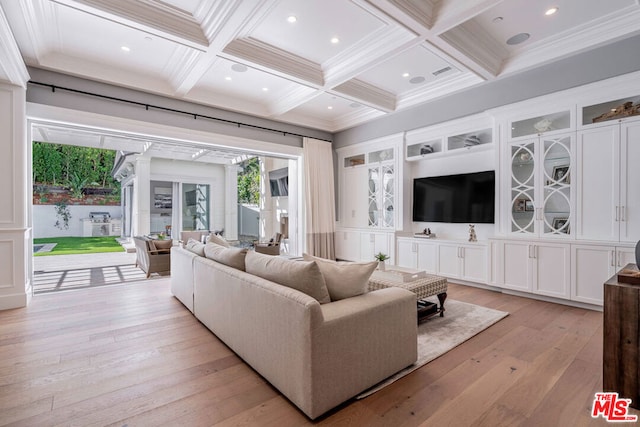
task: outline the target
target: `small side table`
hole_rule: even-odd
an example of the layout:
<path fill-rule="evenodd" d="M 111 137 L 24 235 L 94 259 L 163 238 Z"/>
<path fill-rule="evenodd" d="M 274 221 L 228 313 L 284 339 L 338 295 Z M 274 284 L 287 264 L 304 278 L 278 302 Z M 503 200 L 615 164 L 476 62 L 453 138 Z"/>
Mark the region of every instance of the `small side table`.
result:
<path fill-rule="evenodd" d="M 603 348 L 603 392 L 618 392 L 620 397 L 632 400 L 631 407 L 640 409 L 640 285 L 620 283 L 617 274 L 604 283 Z M 634 264 L 629 264 L 623 269 L 638 269 Z"/>

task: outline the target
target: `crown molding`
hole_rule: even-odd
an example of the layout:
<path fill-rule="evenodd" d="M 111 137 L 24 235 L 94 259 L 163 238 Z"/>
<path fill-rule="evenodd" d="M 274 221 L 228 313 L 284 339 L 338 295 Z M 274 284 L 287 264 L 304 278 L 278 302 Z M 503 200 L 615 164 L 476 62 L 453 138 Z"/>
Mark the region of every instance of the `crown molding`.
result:
<path fill-rule="evenodd" d="M 432 30 L 435 34 L 441 34 L 467 22 L 479 14 L 503 2 L 505 0 L 441 0 L 436 2 L 435 15 L 435 19 L 433 23 Z"/>
<path fill-rule="evenodd" d="M 25 88 L 30 77 L 18 47 L 3 10 L 0 7 L 0 55 L 3 59 L 0 63 L 0 79 L 4 80 L 12 84 Z"/>
<path fill-rule="evenodd" d="M 278 101 L 268 104 L 269 117 L 277 117 L 293 109 L 318 96 L 319 94 L 316 90 L 302 85 L 296 85 L 296 87 L 284 93 L 278 93 L 275 97 Z"/>
<path fill-rule="evenodd" d="M 125 0 L 50 0 L 56 3 L 69 7 L 140 30 L 146 31 L 160 37 L 201 50 L 205 50 L 209 46 L 209 42 L 200 25 L 192 15 L 158 0 L 139 0 L 135 1 Z"/>
<path fill-rule="evenodd" d="M 411 18 L 424 27 L 428 29 L 432 27 L 434 20 L 435 5 L 436 1 L 432 0 L 386 0 L 397 9 L 403 12 L 407 16 Z"/>
<path fill-rule="evenodd" d="M 412 106 L 431 101 L 437 98 L 449 95 L 477 84 L 481 83 L 485 80 L 469 71 L 465 73 L 443 77 L 442 79 L 438 79 L 427 86 L 414 89 L 410 92 L 402 94 L 398 99 L 398 109 L 405 109 Z"/>
<path fill-rule="evenodd" d="M 417 39 L 417 35 L 403 27 L 386 23 L 386 26 L 374 32 L 369 36 L 333 57 L 326 61 L 322 64 L 326 83 L 329 88 L 342 83 L 356 76 L 360 73 L 371 67 L 372 63 L 378 63 L 381 57 L 389 56 L 398 52 L 414 46 Z"/>
<path fill-rule="evenodd" d="M 182 45 L 178 45 L 169 59 L 163 71 L 169 82 L 175 89 L 175 95 L 183 95 L 189 91 L 202 76 L 205 71 L 198 73 L 194 79 L 194 69 L 199 63 L 204 54 L 197 50 L 192 49 Z M 184 83 L 188 80 L 193 83 L 189 85 Z"/>
<path fill-rule="evenodd" d="M 273 46 L 250 37 L 234 40 L 227 45 L 222 52 L 252 63 L 271 73 L 275 71 L 279 72 L 282 77 L 289 78 L 293 77 L 299 80 L 300 83 L 322 87 L 324 84 L 324 79 L 321 67 L 318 64 L 277 48 Z"/>
<path fill-rule="evenodd" d="M 605 16 L 599 19 L 562 33 L 555 37 L 546 39 L 536 43 L 526 46 L 505 60 L 502 75 L 526 69 L 547 62 L 578 53 L 585 50 L 591 49 L 631 34 L 640 32 L 640 7 L 636 5 Z"/>
<path fill-rule="evenodd" d="M 395 95 L 391 93 L 358 79 L 353 79 L 335 87 L 333 90 L 339 95 L 348 97 L 370 106 L 370 107 L 382 110 L 386 112 L 393 112 L 396 108 L 396 99 Z"/>

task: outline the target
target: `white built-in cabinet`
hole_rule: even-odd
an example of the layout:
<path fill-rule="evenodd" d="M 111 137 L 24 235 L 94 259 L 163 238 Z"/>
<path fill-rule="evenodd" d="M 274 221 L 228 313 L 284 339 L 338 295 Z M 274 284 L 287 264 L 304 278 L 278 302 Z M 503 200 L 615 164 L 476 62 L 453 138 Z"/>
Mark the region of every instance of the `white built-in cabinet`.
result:
<path fill-rule="evenodd" d="M 501 242 L 501 248 L 499 252 L 503 257 L 500 286 L 504 288 L 564 299 L 569 299 L 571 286 L 570 262 L 571 256 L 570 245 L 566 244 L 547 242 L 531 242 L 515 240 Z"/>
<path fill-rule="evenodd" d="M 339 206 L 337 230 L 335 236 L 336 258 L 354 261 L 374 261 L 374 255 L 381 252 L 389 256 L 389 264 L 395 263 L 395 231 L 402 223 L 397 207 L 402 202 L 398 176 L 401 176 L 400 150 L 403 142 L 402 135 L 394 135 L 377 140 L 338 150 L 338 178 Z"/>
<path fill-rule="evenodd" d="M 397 239 L 397 265 L 406 268 L 422 270 L 435 275 L 437 271 L 436 259 L 437 251 L 437 242 L 426 239 L 405 238 L 401 237 Z"/>
<path fill-rule="evenodd" d="M 640 119 L 635 118 L 623 123 L 614 122 L 578 131 L 577 156 L 578 161 L 577 208 L 578 239 L 636 243 L 640 238 L 640 154 Z"/>
<path fill-rule="evenodd" d="M 583 245 L 577 244 L 572 246 L 572 269 L 573 273 L 572 282 L 572 290 L 571 299 L 576 301 L 598 305 L 603 305 L 603 284 L 612 276 L 623 267 L 629 263 L 635 263 L 635 252 L 633 248 L 601 245 Z"/>
<path fill-rule="evenodd" d="M 488 251 L 487 244 L 483 242 L 470 243 L 441 239 L 428 239 L 405 237 L 398 237 L 397 242 L 397 265 L 409 268 L 422 270 L 432 274 L 438 274 L 449 278 L 480 283 L 488 283 L 487 271 L 488 267 Z"/>

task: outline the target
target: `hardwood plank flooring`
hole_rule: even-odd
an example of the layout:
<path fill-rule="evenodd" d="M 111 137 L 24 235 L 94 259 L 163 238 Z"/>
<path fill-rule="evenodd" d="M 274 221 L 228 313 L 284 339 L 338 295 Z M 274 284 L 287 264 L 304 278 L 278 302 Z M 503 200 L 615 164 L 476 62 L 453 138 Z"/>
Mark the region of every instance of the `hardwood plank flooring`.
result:
<path fill-rule="evenodd" d="M 23 426 L 92 425 L 129 426 L 299 426 L 316 424 L 326 426 L 559 426 L 608 425 L 604 420 L 589 417 L 594 394 L 602 387 L 602 313 L 533 300 L 450 283 L 448 297 L 510 312 L 509 316 L 485 331 L 409 375 L 365 399 L 347 402 L 313 423 L 198 322 L 170 293 L 168 277 L 150 281 L 37 296 L 27 308 L 0 312 L 0 425 Z"/>

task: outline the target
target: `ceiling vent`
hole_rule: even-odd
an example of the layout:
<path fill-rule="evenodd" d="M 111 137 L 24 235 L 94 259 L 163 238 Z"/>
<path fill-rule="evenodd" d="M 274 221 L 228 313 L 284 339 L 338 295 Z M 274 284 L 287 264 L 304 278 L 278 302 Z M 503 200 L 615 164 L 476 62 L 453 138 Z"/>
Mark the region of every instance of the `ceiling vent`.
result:
<path fill-rule="evenodd" d="M 447 72 L 451 70 L 452 69 L 451 66 L 447 66 L 447 67 L 440 69 L 432 73 L 434 76 L 438 76 L 439 75 Z"/>

